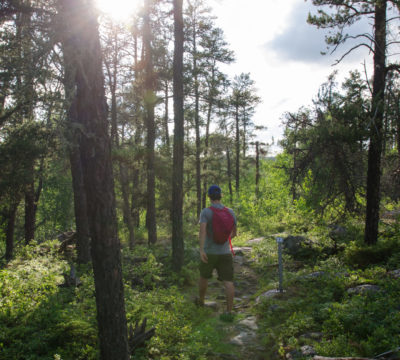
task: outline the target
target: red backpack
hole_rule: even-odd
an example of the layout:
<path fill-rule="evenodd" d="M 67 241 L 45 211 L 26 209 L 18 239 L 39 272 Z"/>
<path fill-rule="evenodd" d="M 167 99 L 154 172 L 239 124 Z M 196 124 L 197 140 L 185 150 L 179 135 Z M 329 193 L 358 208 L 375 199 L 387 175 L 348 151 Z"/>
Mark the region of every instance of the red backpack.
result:
<path fill-rule="evenodd" d="M 230 240 L 230 236 L 235 225 L 234 218 L 226 206 L 222 210 L 212 206 L 210 208 L 213 213 L 212 221 L 213 241 L 217 244 L 223 244 L 227 241 Z"/>

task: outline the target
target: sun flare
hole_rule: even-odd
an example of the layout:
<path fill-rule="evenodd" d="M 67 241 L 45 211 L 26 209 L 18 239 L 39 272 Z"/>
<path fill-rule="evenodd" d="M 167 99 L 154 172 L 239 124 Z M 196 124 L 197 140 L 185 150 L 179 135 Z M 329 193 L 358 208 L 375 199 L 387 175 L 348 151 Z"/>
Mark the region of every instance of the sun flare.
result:
<path fill-rule="evenodd" d="M 128 19 L 134 12 L 138 10 L 142 3 L 142 0 L 95 0 L 96 4 L 98 8 L 102 13 L 106 14 L 116 21 L 123 21 Z"/>

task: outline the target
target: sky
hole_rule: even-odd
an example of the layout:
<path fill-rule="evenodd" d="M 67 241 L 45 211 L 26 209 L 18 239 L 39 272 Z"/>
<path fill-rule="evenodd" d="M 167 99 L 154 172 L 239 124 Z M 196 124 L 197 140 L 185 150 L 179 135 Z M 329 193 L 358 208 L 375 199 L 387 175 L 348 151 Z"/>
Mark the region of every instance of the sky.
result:
<path fill-rule="evenodd" d="M 366 62 L 368 78 L 370 77 L 372 57 L 365 48 L 358 49 L 338 65 L 332 66 L 337 59 L 350 48 L 351 44 L 339 49 L 332 55 L 321 55 L 321 51 L 326 51 L 325 36 L 327 32 L 306 23 L 308 12 L 316 13 L 316 9 L 310 1 L 298 0 L 209 0 L 214 13 L 217 17 L 216 24 L 223 29 L 227 41 L 236 55 L 236 62 L 225 69 L 232 76 L 249 72 L 255 81 L 258 94 L 262 99 L 253 119 L 256 125 L 266 126 L 267 130 L 258 135 L 258 140 L 271 144 L 273 136 L 276 144 L 283 134 L 282 118 L 285 112 L 295 112 L 302 106 L 312 106 L 312 99 L 316 97 L 319 88 L 333 71 L 338 70 L 337 79 L 339 83 L 347 77 L 350 70 L 358 69 L 364 75 L 364 61 Z M 358 33 L 370 32 L 370 19 L 355 24 L 348 32 Z M 271 149 L 270 155 L 282 150 L 275 144 Z"/>
<path fill-rule="evenodd" d="M 295 112 L 301 107 L 311 106 L 313 100 L 316 96 L 320 87 L 334 71 L 338 71 L 337 80 L 339 84 L 348 76 L 350 70 L 358 70 L 364 75 L 364 61 L 367 69 L 367 77 L 371 77 L 372 56 L 363 48 L 358 49 L 335 66 L 331 66 L 355 43 L 346 44 L 331 55 L 320 55 L 327 50 L 325 42 L 326 30 L 319 29 L 306 23 L 308 12 L 315 13 L 316 9 L 309 0 L 207 0 L 213 10 L 212 14 L 216 16 L 216 25 L 224 31 L 225 37 L 236 57 L 236 62 L 222 69 L 232 77 L 241 73 L 248 73 L 255 82 L 257 90 L 262 102 L 257 108 L 253 120 L 255 124 L 264 126 L 268 129 L 258 134 L 257 140 L 266 143 L 272 143 L 273 137 L 276 145 L 271 147 L 270 155 L 274 155 L 282 150 L 277 145 L 283 134 L 282 120 L 286 112 Z M 143 0 L 95 0 L 103 10 L 121 19 L 136 9 Z M 371 19 L 366 19 L 357 22 L 345 32 L 352 34 L 369 33 L 371 29 Z"/>

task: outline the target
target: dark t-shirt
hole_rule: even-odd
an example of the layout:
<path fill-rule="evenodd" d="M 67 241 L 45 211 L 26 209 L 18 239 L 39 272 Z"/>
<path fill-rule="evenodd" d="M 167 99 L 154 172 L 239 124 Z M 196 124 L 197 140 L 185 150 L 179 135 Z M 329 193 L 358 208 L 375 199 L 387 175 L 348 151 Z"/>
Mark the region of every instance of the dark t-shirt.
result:
<path fill-rule="evenodd" d="M 207 223 L 207 230 L 205 242 L 204 246 L 204 250 L 206 254 L 227 254 L 231 253 L 229 242 L 228 240 L 223 244 L 216 244 L 212 239 L 212 220 L 213 212 L 208 208 L 204 208 L 200 214 L 200 218 L 199 223 Z M 225 205 L 219 204 L 212 204 L 212 206 L 218 209 L 223 209 Z M 234 218 L 235 226 L 236 224 L 236 218 L 234 213 L 232 209 L 228 208 L 228 209 Z"/>

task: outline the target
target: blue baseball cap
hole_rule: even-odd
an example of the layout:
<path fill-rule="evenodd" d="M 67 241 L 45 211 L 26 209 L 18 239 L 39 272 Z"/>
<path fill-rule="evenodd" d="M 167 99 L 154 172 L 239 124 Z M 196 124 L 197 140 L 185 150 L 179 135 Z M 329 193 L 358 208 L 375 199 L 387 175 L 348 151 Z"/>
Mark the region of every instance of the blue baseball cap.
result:
<path fill-rule="evenodd" d="M 222 192 L 220 187 L 216 185 L 211 185 L 208 190 L 208 195 L 212 195 L 221 194 L 221 192 Z"/>

